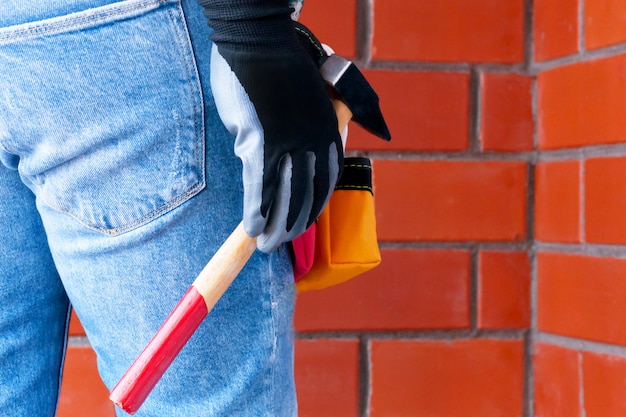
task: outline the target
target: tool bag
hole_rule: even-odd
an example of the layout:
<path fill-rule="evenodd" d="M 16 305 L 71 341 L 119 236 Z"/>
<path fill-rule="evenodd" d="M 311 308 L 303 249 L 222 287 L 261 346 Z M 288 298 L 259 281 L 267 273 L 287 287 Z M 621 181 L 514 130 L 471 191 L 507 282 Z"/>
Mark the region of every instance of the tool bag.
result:
<path fill-rule="evenodd" d="M 377 240 L 372 181 L 372 167 L 369 158 L 354 157 L 344 159 L 344 170 L 327 206 L 318 219 L 305 233 L 292 241 L 294 274 L 298 290 L 303 291 L 324 288 L 344 282 L 379 265 L 381 258 Z"/>

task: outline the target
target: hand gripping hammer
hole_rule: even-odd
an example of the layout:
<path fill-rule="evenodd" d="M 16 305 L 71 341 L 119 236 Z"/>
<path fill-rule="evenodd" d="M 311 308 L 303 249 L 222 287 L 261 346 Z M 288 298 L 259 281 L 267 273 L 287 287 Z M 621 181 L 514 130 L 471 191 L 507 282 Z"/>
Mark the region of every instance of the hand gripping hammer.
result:
<path fill-rule="evenodd" d="M 139 408 L 171 363 L 241 270 L 256 248 L 256 240 L 245 233 L 242 221 L 235 229 L 200 273 L 149 343 L 110 393 L 111 400 L 129 414 L 134 414 Z M 386 140 L 390 140 L 390 134 L 380 110 L 378 96 L 358 69 L 355 64 L 337 55 L 328 55 L 317 40 L 304 26 L 298 25 L 296 29 L 301 34 L 305 46 L 309 47 L 334 98 L 333 103 L 337 115 L 339 132 L 343 130 L 351 119 L 363 126 L 366 130 Z"/>

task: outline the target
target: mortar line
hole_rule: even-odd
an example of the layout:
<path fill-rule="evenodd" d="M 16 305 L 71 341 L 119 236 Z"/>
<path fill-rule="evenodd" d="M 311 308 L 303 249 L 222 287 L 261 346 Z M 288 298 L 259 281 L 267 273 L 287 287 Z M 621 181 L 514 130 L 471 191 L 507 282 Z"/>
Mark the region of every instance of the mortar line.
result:
<path fill-rule="evenodd" d="M 372 69 L 382 69 L 402 71 L 444 72 L 450 72 L 469 73 L 473 67 L 481 71 L 485 71 L 499 73 L 507 73 L 528 74 L 528 68 L 524 62 L 510 63 L 500 63 L 478 62 L 474 63 L 462 62 L 439 62 L 417 61 L 403 61 L 381 60 L 372 61 Z"/>
<path fill-rule="evenodd" d="M 68 339 L 67 346 L 70 347 L 91 347 L 91 345 L 87 337 L 85 336 L 69 336 Z"/>
<path fill-rule="evenodd" d="M 514 161 L 521 162 L 530 160 L 535 157 L 535 151 L 511 152 L 477 152 L 473 150 L 457 151 L 452 151 L 448 152 L 442 151 L 426 151 L 419 150 L 415 151 L 350 151 L 358 155 L 380 160 L 426 161 Z"/>
<path fill-rule="evenodd" d="M 526 401 L 528 405 L 527 413 L 526 417 L 532 417 L 534 414 L 534 382 L 535 380 L 533 355 L 536 342 L 535 337 L 538 320 L 538 270 L 537 255 L 534 244 L 529 252 L 531 269 L 530 298 L 530 328 L 527 335 L 527 361 L 526 376 L 525 380 L 528 386 Z"/>
<path fill-rule="evenodd" d="M 608 144 L 604 144 L 593 146 L 581 147 L 583 159 L 589 159 L 595 157 L 617 157 L 626 155 L 626 144 L 622 143 Z"/>
<path fill-rule="evenodd" d="M 525 62 L 517 63 L 476 63 L 454 62 L 432 62 L 398 61 L 378 60 L 369 62 L 369 69 L 407 71 L 442 72 L 456 72 L 469 73 L 472 67 L 482 71 L 505 73 L 517 73 L 526 75 L 535 76 L 541 72 L 565 66 L 604 58 L 608 58 L 626 53 L 626 43 L 622 43 L 591 50 L 585 50 L 578 53 L 538 62 L 531 62 L 528 66 Z"/>
<path fill-rule="evenodd" d="M 567 149 L 545 150 L 541 150 L 538 154 L 538 161 L 543 162 L 548 162 L 565 160 L 574 159 L 581 159 L 584 157 L 583 152 L 581 148 L 574 149 Z"/>
<path fill-rule="evenodd" d="M 524 393 L 523 416 L 528 417 L 534 416 L 534 331 L 537 321 L 537 264 L 534 233 L 535 227 L 535 183 L 536 167 L 540 156 L 539 147 L 539 112 L 538 108 L 539 88 L 537 74 L 533 72 L 534 64 L 534 0 L 526 0 L 525 4 L 526 8 L 525 12 L 526 46 L 525 50 L 526 56 L 526 71 L 532 77 L 531 92 L 531 106 L 533 126 L 533 152 L 528 162 L 526 203 L 528 255 L 530 264 L 530 291 L 529 295 L 530 321 L 530 326 L 525 335 L 524 348 Z"/>
<path fill-rule="evenodd" d="M 597 354 L 613 356 L 626 359 L 626 346 L 620 344 L 588 340 L 573 336 L 561 335 L 539 330 L 535 334 L 535 342 L 550 344 L 576 351 L 588 352 Z"/>
<path fill-rule="evenodd" d="M 523 396 L 524 400 L 523 405 L 523 417 L 533 417 L 534 413 L 534 363 L 533 359 L 534 351 L 534 343 L 532 335 L 532 331 L 528 330 L 525 335 L 524 342 L 524 375 Z"/>
<path fill-rule="evenodd" d="M 591 257 L 607 257 L 625 259 L 626 257 L 626 245 L 612 245 L 585 243 L 579 244 L 575 243 L 571 244 L 565 243 L 559 243 L 537 242 L 536 245 L 537 251 L 544 252 L 559 252 L 565 254 L 590 256 Z"/>
<path fill-rule="evenodd" d="M 534 12 L 533 14 L 534 7 L 533 0 L 526 0 L 524 6 L 525 6 L 524 15 L 524 65 L 527 71 L 531 68 L 534 58 L 534 38 L 533 34 L 534 30 Z"/>
<path fill-rule="evenodd" d="M 585 160 L 580 160 L 579 177 L 579 201 L 580 211 L 579 216 L 580 238 L 583 243 L 586 242 L 586 200 L 585 196 L 586 190 L 586 184 L 585 180 L 586 176 L 586 165 Z"/>
<path fill-rule="evenodd" d="M 473 64 L 464 63 L 460 62 L 442 63 L 391 61 L 372 61 L 370 65 L 370 69 L 383 69 L 403 71 L 448 72 L 459 72 L 468 73 L 473 66 L 481 71 L 497 72 L 502 73 L 516 73 L 533 76 L 537 76 L 538 73 L 569 65 L 620 55 L 626 53 L 626 44 L 622 43 L 605 47 L 539 62 L 534 62 L 527 66 L 523 63 L 509 64 L 485 63 Z"/>
<path fill-rule="evenodd" d="M 583 160 L 601 157 L 621 157 L 626 156 L 626 143 L 616 143 L 612 144 L 598 144 L 586 145 L 575 148 L 553 149 L 512 152 L 490 152 L 454 151 L 449 152 L 441 151 L 416 150 L 402 151 L 374 151 L 350 150 L 347 154 L 352 155 L 365 156 L 372 159 L 383 160 L 414 161 L 514 161 L 522 162 L 527 161 L 547 162 L 574 159 Z"/>
<path fill-rule="evenodd" d="M 440 243 L 432 242 L 404 242 L 400 243 L 379 241 L 379 246 L 381 250 L 385 250 L 428 251 L 440 251 L 467 252 L 471 255 L 473 250 L 480 251 L 492 251 L 507 252 L 528 251 L 528 242 L 511 242 L 474 244 L 470 243 L 450 243 L 444 242 Z"/>
<path fill-rule="evenodd" d="M 531 314 L 530 321 L 531 319 L 530 327 L 531 331 L 535 332 L 538 328 L 538 269 L 537 252 L 534 245 L 530 252 L 531 279 L 530 296 L 530 308 Z"/>
<path fill-rule="evenodd" d="M 536 163 L 534 159 L 527 164 L 527 179 L 526 202 L 526 239 L 528 247 L 532 249 L 535 238 L 534 234 L 535 226 L 535 179 Z"/>
<path fill-rule="evenodd" d="M 482 242 L 470 241 L 464 242 L 460 241 L 456 242 L 440 241 L 379 241 L 379 245 L 380 249 L 397 250 L 405 249 L 410 250 L 447 250 L 470 251 L 475 248 L 478 250 L 484 250 L 517 251 L 524 251 L 529 249 L 529 241 L 510 241 Z"/>
<path fill-rule="evenodd" d="M 480 77 L 480 74 L 475 67 L 470 67 L 469 78 L 469 82 L 468 119 L 468 141 L 469 145 L 468 147 L 469 153 L 474 154 L 481 152 L 480 134 L 481 128 L 482 89 Z"/>
<path fill-rule="evenodd" d="M 371 393 L 371 357 L 369 340 L 362 336 L 359 341 L 359 416 L 364 417 L 369 417 L 369 408 Z"/>
<path fill-rule="evenodd" d="M 469 311 L 470 315 L 469 319 L 470 328 L 476 332 L 478 329 L 478 311 L 479 273 L 479 253 L 478 248 L 474 246 L 470 250 L 470 273 L 469 280 L 470 278 L 469 287 Z"/>
<path fill-rule="evenodd" d="M 584 366 L 583 362 L 584 360 L 582 351 L 578 351 L 578 364 L 579 386 L 579 401 L 581 413 L 581 417 L 585 417 L 586 415 L 585 405 L 584 398 Z"/>
<path fill-rule="evenodd" d="M 585 0 L 579 0 L 578 9 L 578 25 L 577 30 L 579 38 L 578 41 L 578 45 L 579 53 L 586 53 L 585 30 L 585 18 L 584 20 L 585 12 Z"/>
<path fill-rule="evenodd" d="M 296 340 L 347 339 L 355 339 L 364 338 L 369 341 L 376 340 L 431 341 L 471 340 L 476 339 L 519 340 L 523 340 L 526 329 L 474 329 L 467 328 L 463 329 L 438 329 L 390 330 L 378 331 L 368 330 L 364 331 L 348 330 L 324 331 L 302 331 L 296 332 Z"/>
<path fill-rule="evenodd" d="M 373 0 L 361 0 L 357 3 L 356 30 L 356 46 L 355 44 L 358 65 L 368 68 L 371 64 L 371 43 L 373 35 Z"/>
<path fill-rule="evenodd" d="M 626 144 L 622 143 L 584 145 L 576 148 L 549 150 L 542 150 L 538 155 L 539 159 L 543 161 L 547 161 L 571 159 L 579 159 L 583 160 L 601 157 L 619 157 L 626 156 Z"/>
<path fill-rule="evenodd" d="M 626 53 L 626 44 L 622 43 L 591 50 L 583 50 L 576 54 L 557 58 L 551 60 L 534 63 L 530 69 L 531 72 L 535 74 L 539 72 L 550 70 L 560 67 L 599 59 L 608 58 Z"/>
<path fill-rule="evenodd" d="M 525 335 L 524 348 L 524 404 L 523 415 L 526 417 L 533 417 L 534 413 L 534 379 L 533 356 L 534 350 L 533 325 L 536 321 L 536 302 L 536 267 L 535 238 L 534 234 L 535 222 L 535 173 L 536 161 L 528 164 L 527 182 L 528 186 L 526 203 L 527 229 L 528 254 L 530 265 L 530 282 L 529 305 L 531 316 L 530 327 Z"/>
<path fill-rule="evenodd" d="M 539 108 L 538 101 L 539 93 L 538 84 L 538 80 L 536 76 L 533 76 L 531 83 L 531 108 L 533 124 L 533 148 L 536 152 L 538 161 L 540 154 L 538 150 L 539 148 Z"/>
<path fill-rule="evenodd" d="M 539 152 L 536 152 L 528 165 L 527 182 L 528 186 L 526 203 L 527 225 L 528 254 L 530 265 L 530 286 L 529 297 L 530 319 L 529 328 L 525 334 L 524 357 L 525 362 L 524 371 L 524 408 L 523 412 L 525 417 L 534 417 L 534 362 L 533 358 L 534 352 L 534 331 L 537 321 L 537 289 L 538 285 L 537 276 L 537 260 L 535 242 L 535 209 L 536 205 L 535 194 L 536 168 Z M 534 136 L 533 140 L 535 149 L 538 149 L 537 120 L 537 81 L 535 77 L 533 81 L 533 104 Z M 532 8 L 532 1 L 528 1 L 528 5 Z"/>

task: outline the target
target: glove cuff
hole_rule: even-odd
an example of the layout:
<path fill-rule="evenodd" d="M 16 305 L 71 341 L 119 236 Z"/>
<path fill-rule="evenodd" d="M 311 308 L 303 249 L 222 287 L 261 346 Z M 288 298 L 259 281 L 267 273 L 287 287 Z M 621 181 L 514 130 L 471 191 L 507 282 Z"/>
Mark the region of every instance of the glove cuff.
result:
<path fill-rule="evenodd" d="M 289 5 L 289 0 L 198 0 L 205 9 L 205 14 L 213 31 L 211 38 L 221 51 L 259 53 L 263 54 L 280 52 L 287 53 L 302 50 L 294 30 L 294 23 L 291 17 L 293 10 Z"/>

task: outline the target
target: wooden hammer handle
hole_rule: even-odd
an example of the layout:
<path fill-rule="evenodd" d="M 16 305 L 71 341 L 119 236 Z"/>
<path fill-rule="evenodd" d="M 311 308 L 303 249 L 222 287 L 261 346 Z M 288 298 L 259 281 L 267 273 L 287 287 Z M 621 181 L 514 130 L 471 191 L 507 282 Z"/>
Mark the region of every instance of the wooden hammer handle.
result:
<path fill-rule="evenodd" d="M 256 248 L 256 239 L 246 235 L 242 221 L 222 245 L 196 278 L 189 289 L 142 352 L 113 389 L 109 398 L 117 405 L 129 414 L 134 414 L 139 408 L 163 374 L 197 328 L 224 293 L 244 266 Z M 337 115 L 339 131 L 342 132 L 352 117 L 352 111 L 340 100 L 332 100 Z"/>

